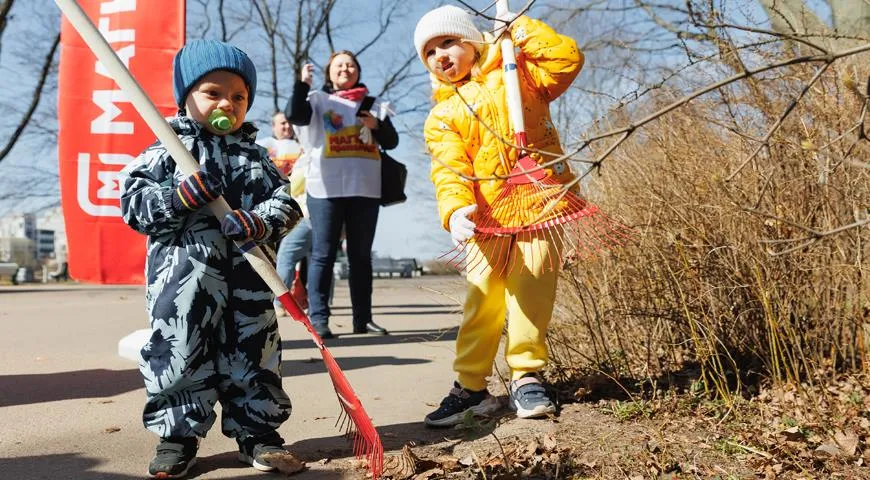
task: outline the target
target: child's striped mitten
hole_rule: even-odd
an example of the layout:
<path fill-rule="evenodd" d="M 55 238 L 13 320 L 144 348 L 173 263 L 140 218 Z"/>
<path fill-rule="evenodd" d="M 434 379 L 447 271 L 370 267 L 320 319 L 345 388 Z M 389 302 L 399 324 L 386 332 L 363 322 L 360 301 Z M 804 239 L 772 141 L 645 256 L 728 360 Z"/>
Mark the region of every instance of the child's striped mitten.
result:
<path fill-rule="evenodd" d="M 226 214 L 222 222 L 221 227 L 223 234 L 228 238 L 235 241 L 240 241 L 250 239 L 258 241 L 264 238 L 266 234 L 266 227 L 262 219 L 254 213 L 243 209 L 238 209 Z"/>
<path fill-rule="evenodd" d="M 186 178 L 176 189 L 171 198 L 172 208 L 177 212 L 192 212 L 198 210 L 213 200 L 220 196 L 223 192 L 223 186 L 217 178 L 206 172 L 200 170 Z"/>

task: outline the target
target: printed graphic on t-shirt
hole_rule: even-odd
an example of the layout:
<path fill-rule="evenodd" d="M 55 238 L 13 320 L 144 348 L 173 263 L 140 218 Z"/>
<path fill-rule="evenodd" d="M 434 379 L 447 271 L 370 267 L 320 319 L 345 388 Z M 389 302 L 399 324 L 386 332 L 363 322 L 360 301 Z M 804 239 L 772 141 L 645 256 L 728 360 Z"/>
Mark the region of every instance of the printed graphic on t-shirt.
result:
<path fill-rule="evenodd" d="M 348 157 L 361 158 L 366 158 L 376 160 L 380 159 L 376 144 L 369 144 L 362 142 L 359 137 L 360 133 L 361 125 L 355 122 L 353 124 L 345 126 L 343 116 L 331 110 L 329 110 L 323 114 L 324 128 L 326 135 L 326 141 L 324 151 L 324 156 L 328 158 Z"/>
<path fill-rule="evenodd" d="M 300 156 L 300 152 L 280 152 L 273 148 L 269 148 L 268 151 L 269 156 L 280 172 L 287 176 L 289 176 L 296 162 Z"/>
<path fill-rule="evenodd" d="M 283 139 L 277 139 L 270 137 L 257 142 L 267 149 L 268 155 L 281 173 L 286 176 L 289 176 L 296 162 L 300 157 L 302 153 L 301 145 L 295 140 L 287 138 Z"/>

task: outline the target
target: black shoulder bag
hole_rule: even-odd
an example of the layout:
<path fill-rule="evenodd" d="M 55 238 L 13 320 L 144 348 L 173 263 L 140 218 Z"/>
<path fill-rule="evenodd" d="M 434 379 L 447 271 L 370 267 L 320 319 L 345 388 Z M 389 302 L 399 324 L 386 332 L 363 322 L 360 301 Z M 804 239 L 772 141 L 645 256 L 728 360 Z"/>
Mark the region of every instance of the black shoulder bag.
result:
<path fill-rule="evenodd" d="M 381 192 L 380 205 L 384 206 L 388 206 L 405 202 L 407 198 L 404 192 L 407 174 L 407 169 L 405 165 L 394 159 L 382 149 L 380 150 L 381 162 Z"/>

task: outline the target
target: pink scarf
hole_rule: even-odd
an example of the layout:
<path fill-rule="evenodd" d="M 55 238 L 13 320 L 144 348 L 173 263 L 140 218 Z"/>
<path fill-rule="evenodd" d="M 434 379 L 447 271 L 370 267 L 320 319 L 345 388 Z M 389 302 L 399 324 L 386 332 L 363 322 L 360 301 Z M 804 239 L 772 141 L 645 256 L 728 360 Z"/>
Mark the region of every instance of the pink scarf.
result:
<path fill-rule="evenodd" d="M 333 94 L 346 99 L 353 101 L 361 101 L 368 93 L 368 89 L 364 85 L 359 87 L 353 88 L 345 90 L 338 90 L 333 92 Z"/>

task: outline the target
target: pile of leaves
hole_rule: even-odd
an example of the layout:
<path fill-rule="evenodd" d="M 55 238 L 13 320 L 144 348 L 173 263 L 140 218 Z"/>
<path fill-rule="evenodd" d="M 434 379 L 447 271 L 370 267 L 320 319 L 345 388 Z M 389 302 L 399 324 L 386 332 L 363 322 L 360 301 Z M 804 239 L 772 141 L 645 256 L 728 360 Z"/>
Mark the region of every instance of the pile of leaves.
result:
<path fill-rule="evenodd" d="M 737 420 L 726 425 L 723 441 L 739 445 L 748 455 L 748 462 L 759 476 L 766 479 L 785 478 L 805 478 L 809 473 L 814 478 L 870 478 L 870 443 L 870 379 L 865 375 L 841 375 L 827 381 L 825 385 L 788 385 L 762 390 L 758 396 L 735 407 Z"/>
<path fill-rule="evenodd" d="M 384 477 L 396 480 L 426 480 L 440 478 L 477 478 L 481 475 L 489 479 L 539 479 L 563 477 L 569 478 L 573 475 L 583 474 L 584 469 L 593 468 L 594 464 L 587 464 L 575 459 L 574 448 L 559 442 L 551 435 L 522 441 L 518 439 L 499 445 L 499 449 L 475 451 L 463 456 L 456 456 L 448 452 L 460 442 L 451 442 L 436 449 L 426 448 L 413 449 L 411 445 L 405 445 L 400 454 L 387 456 L 385 460 Z"/>

